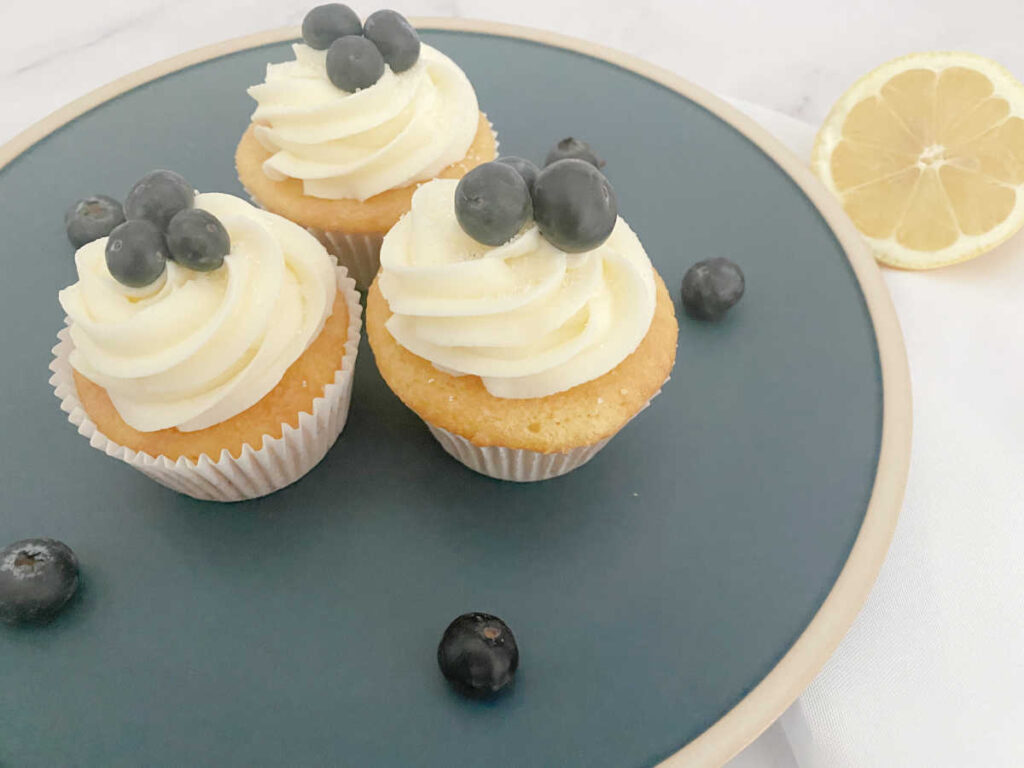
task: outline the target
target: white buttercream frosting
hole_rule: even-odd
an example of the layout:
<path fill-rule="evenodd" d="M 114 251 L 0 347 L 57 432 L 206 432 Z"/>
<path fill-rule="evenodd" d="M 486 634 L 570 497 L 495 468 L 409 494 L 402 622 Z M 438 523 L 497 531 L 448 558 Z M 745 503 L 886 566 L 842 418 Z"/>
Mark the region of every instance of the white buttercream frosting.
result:
<path fill-rule="evenodd" d="M 633 230 L 619 217 L 610 238 L 588 253 L 567 254 L 546 241 L 532 222 L 507 244 L 493 248 L 479 243 L 463 232 L 454 214 L 455 180 L 437 180 L 421 186 L 412 198 L 412 208 L 385 237 L 381 253 L 380 289 L 393 314 L 385 326 L 400 345 L 452 375 L 479 375 L 490 395 L 506 398 L 541 398 L 598 378 L 613 369 L 638 347 L 650 327 L 657 301 L 653 267 Z"/>
<path fill-rule="evenodd" d="M 478 130 L 479 116 L 476 94 L 464 73 L 451 59 L 430 46 L 422 45 L 419 59 L 413 67 L 396 75 L 387 65 L 381 78 L 372 86 L 350 93 L 338 88 L 326 77 L 326 52 L 295 43 L 295 60 L 268 65 L 265 81 L 247 90 L 259 105 L 251 117 L 257 139 L 273 155 L 264 162 L 264 173 L 273 180 L 300 179 L 306 195 L 319 198 L 364 200 L 385 191 L 436 177 L 443 169 L 465 157 Z"/>
<path fill-rule="evenodd" d="M 80 374 L 105 388 L 120 416 L 132 427 L 143 432 L 175 427 L 182 431 L 200 430 L 227 420 L 254 405 L 276 386 L 286 371 L 318 335 L 332 310 L 337 286 L 335 267 L 326 250 L 312 235 L 286 219 L 258 209 L 238 198 L 223 194 L 199 194 L 195 206 L 216 215 L 231 236 L 231 250 L 220 269 L 198 273 L 169 260 L 165 274 L 152 285 L 138 290 L 121 285 L 110 275 L 105 262 L 106 237 L 86 244 L 75 255 L 79 281 L 60 292 L 59 300 L 70 320 L 69 332 L 75 347 L 69 361 Z"/>

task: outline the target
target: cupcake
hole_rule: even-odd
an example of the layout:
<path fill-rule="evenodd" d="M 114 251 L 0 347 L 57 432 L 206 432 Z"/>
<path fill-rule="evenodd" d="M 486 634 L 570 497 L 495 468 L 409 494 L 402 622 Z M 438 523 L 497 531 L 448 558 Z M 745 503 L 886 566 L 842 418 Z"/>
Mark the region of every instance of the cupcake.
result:
<path fill-rule="evenodd" d="M 79 280 L 58 294 L 67 319 L 54 352 L 52 385 L 71 421 L 95 448 L 123 461 L 170 488 L 200 499 L 234 501 L 266 495 L 298 480 L 321 460 L 345 426 L 360 332 L 360 302 L 353 282 L 313 235 L 289 221 L 227 194 L 194 194 L 178 174 L 155 172 L 135 186 L 125 205 L 126 222 L 81 246 L 74 255 Z M 90 214 L 88 208 L 68 225 L 69 232 Z"/>
<path fill-rule="evenodd" d="M 495 157 L 496 138 L 485 115 L 480 112 L 473 87 L 461 69 L 440 51 L 421 43 L 414 29 L 395 11 L 378 11 L 367 18 L 364 26 L 346 5 L 334 4 L 314 8 L 303 22 L 303 42 L 293 45 L 294 61 L 268 65 L 264 82 L 248 89 L 257 106 L 236 151 L 236 168 L 243 187 L 260 206 L 300 224 L 315 235 L 364 289 L 379 269 L 379 250 L 384 235 L 408 210 L 418 184 L 436 178 L 459 178 L 472 168 Z"/>
<path fill-rule="evenodd" d="M 367 296 L 367 334 L 381 375 L 397 396 L 422 419 L 446 451 L 474 471 L 499 479 L 530 482 L 562 475 L 587 462 L 656 396 L 674 365 L 678 329 L 670 296 L 633 231 L 618 215 L 612 187 L 594 165 L 578 158 L 558 160 L 539 172 L 530 162 L 512 157 L 478 167 L 461 181 L 437 180 L 421 186 L 413 197 L 411 209 L 383 240 L 380 272 Z"/>

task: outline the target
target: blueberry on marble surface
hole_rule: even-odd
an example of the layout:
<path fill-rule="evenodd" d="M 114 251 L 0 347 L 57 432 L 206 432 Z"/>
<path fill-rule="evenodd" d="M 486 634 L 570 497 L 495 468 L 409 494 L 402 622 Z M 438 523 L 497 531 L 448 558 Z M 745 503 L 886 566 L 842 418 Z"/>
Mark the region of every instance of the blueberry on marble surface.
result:
<path fill-rule="evenodd" d="M 363 30 L 359 17 L 349 6 L 338 3 L 330 3 L 317 6 L 308 12 L 302 22 L 301 32 L 304 42 L 312 48 L 318 50 L 327 50 L 335 40 L 347 36 L 360 35 Z"/>
<path fill-rule="evenodd" d="M 525 181 L 532 196 L 534 184 L 537 176 L 541 170 L 534 163 L 527 159 L 516 156 L 504 156 L 498 158 L 495 162 L 506 164 L 515 169 Z"/>
<path fill-rule="evenodd" d="M 421 46 L 418 34 L 405 17 L 395 11 L 386 9 L 374 12 L 366 19 L 363 30 L 365 37 L 376 45 L 386 62 L 396 74 L 412 67 L 418 60 Z"/>
<path fill-rule="evenodd" d="M 165 270 L 168 251 L 164 235 L 152 222 L 144 219 L 128 220 L 114 229 L 107 240 L 105 253 L 107 268 L 112 277 L 123 285 L 134 288 L 140 288 L 151 284 L 158 279 Z"/>
<path fill-rule="evenodd" d="M 79 567 L 77 558 L 68 546 L 54 539 L 36 538 L 15 542 L 0 550 L 0 620 L 12 624 L 44 622 L 53 618 L 76 592 L 79 584 Z"/>
<path fill-rule="evenodd" d="M 461 179 L 455 191 L 455 215 L 462 229 L 472 238 L 485 245 L 498 246 L 510 241 L 520 230 L 532 214 L 532 203 L 529 190 L 523 178 L 511 165 L 491 161 L 476 167 Z"/>
<path fill-rule="evenodd" d="M 380 51 L 370 40 L 360 36 L 347 36 L 335 40 L 327 51 L 326 68 L 329 79 L 337 87 L 345 91 L 354 92 L 371 86 L 378 81 L 384 71 L 385 63 Z"/>
<path fill-rule="evenodd" d="M 148 220 L 161 230 L 165 230 L 171 219 L 180 211 L 194 206 L 195 193 L 192 187 L 180 174 L 167 170 L 156 170 L 147 174 L 134 185 L 125 200 L 124 213 L 128 220 Z"/>
<path fill-rule="evenodd" d="M 558 248 L 569 253 L 589 251 L 601 245 L 611 233 L 617 221 L 617 201 L 613 189 L 605 176 L 591 163 L 578 159 L 565 159 L 546 166 L 537 177 L 533 193 L 533 213 L 541 235 Z"/>
<path fill-rule="evenodd" d="M 106 195 L 94 195 L 77 201 L 66 211 L 64 220 L 68 239 L 76 249 L 90 242 L 108 235 L 117 226 L 125 221 L 123 207 L 119 201 Z"/>
<path fill-rule="evenodd" d="M 459 616 L 445 630 L 437 651 L 438 664 L 444 676 L 463 692 L 472 695 L 493 695 L 504 689 L 512 682 L 519 663 L 519 652 L 515 638 L 509 627 L 500 619 L 492 615 L 474 612 Z"/>
<path fill-rule="evenodd" d="M 223 225 L 215 216 L 204 210 L 198 209 L 189 209 L 180 212 L 171 220 L 166 233 L 166 241 L 170 257 L 181 265 L 197 271 L 211 271 L 219 268 L 230 251 L 230 237 Z"/>
<path fill-rule="evenodd" d="M 719 320 L 743 297 L 745 282 L 743 273 L 735 263 L 724 257 L 716 257 L 693 264 L 683 278 L 681 290 L 684 309 L 692 317 L 702 320 Z"/>
<path fill-rule="evenodd" d="M 567 137 L 558 142 L 549 152 L 545 160 L 545 167 L 563 159 L 578 159 L 583 160 L 598 168 L 602 168 L 606 163 L 597 156 L 586 142 L 572 137 Z"/>

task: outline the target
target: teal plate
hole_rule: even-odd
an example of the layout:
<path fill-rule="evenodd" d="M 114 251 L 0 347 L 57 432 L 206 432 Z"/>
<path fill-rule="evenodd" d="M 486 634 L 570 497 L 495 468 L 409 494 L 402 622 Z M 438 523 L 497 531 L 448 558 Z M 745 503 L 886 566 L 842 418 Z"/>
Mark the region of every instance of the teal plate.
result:
<path fill-rule="evenodd" d="M 622 209 L 675 296 L 687 266 L 707 256 L 729 256 L 746 271 L 747 296 L 724 323 L 709 326 L 681 317 L 678 363 L 661 396 L 593 461 L 564 478 L 527 486 L 475 475 L 448 457 L 381 381 L 366 345 L 360 353 L 349 425 L 323 463 L 298 484 L 262 500 L 234 505 L 203 503 L 173 493 L 90 447 L 69 425 L 45 380 L 61 316 L 55 294 L 76 277 L 61 218 L 70 201 L 96 190 L 122 196 L 136 177 L 155 166 L 180 170 L 200 189 L 240 193 L 232 155 L 253 106 L 244 88 L 261 80 L 266 62 L 289 58 L 288 44 L 244 41 L 164 66 L 162 76 L 110 97 L 101 93 L 9 146 L 0 176 L 3 276 L 0 287 L 1 540 L 50 535 L 68 543 L 81 558 L 84 585 L 71 607 L 47 628 L 0 628 L 0 766 L 365 766 L 447 768 L 451 765 L 640 767 L 667 759 L 678 765 L 722 763 L 782 711 L 828 657 L 865 597 L 885 551 L 902 494 L 909 433 L 909 392 L 899 331 L 876 269 L 847 221 L 800 165 L 751 124 L 698 89 L 634 61 L 551 36 L 462 24 L 424 32 L 424 40 L 451 55 L 467 72 L 506 152 L 541 159 L 555 139 L 582 135 L 603 154 Z M 472 609 L 500 614 L 518 636 L 523 660 L 514 690 L 494 702 L 468 701 L 451 692 L 436 669 L 435 646 L 449 619 Z"/>

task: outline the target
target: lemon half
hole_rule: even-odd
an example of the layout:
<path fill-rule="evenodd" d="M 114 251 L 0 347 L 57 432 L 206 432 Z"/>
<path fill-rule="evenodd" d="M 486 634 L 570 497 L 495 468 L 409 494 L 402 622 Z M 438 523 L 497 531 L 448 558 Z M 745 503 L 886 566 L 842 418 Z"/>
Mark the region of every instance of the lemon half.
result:
<path fill-rule="evenodd" d="M 854 83 L 833 108 L 817 136 L 811 162 L 815 172 L 838 198 L 881 262 L 896 267 L 915 269 L 933 268 L 973 258 L 1003 242 L 1024 225 L 1024 87 L 1002 66 L 980 56 L 957 52 L 915 53 L 886 63 Z"/>

